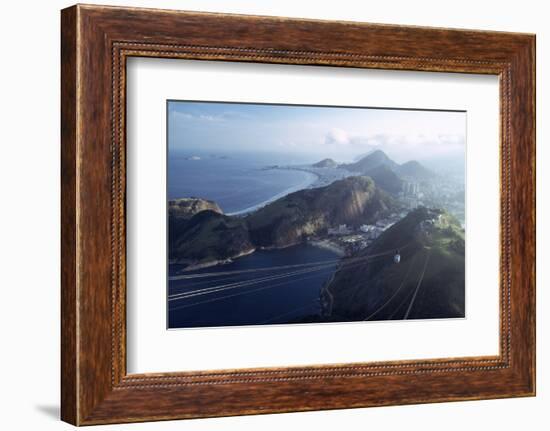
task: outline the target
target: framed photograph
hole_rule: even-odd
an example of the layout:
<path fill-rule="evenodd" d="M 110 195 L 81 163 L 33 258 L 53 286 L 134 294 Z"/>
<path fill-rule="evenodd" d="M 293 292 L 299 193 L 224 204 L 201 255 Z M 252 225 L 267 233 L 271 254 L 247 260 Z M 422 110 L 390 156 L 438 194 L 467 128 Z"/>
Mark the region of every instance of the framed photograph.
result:
<path fill-rule="evenodd" d="M 62 420 L 82 425 L 528 396 L 535 395 L 535 35 L 96 6 L 80 4 L 62 11 L 62 392 Z"/>

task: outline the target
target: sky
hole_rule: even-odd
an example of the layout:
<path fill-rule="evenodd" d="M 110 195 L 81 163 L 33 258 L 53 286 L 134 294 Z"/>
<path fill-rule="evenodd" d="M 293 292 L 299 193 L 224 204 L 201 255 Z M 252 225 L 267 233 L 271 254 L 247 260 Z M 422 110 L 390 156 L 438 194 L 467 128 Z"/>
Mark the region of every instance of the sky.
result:
<path fill-rule="evenodd" d="M 170 151 L 184 150 L 190 153 L 211 152 L 225 154 L 236 152 L 256 152 L 296 154 L 315 160 L 321 158 L 330 157 L 339 162 L 351 161 L 375 149 L 381 149 L 399 164 L 412 159 L 428 161 L 464 159 L 466 132 L 466 113 L 447 111 L 418 111 L 414 110 L 308 106 L 174 101 L 168 101 L 168 142 Z"/>

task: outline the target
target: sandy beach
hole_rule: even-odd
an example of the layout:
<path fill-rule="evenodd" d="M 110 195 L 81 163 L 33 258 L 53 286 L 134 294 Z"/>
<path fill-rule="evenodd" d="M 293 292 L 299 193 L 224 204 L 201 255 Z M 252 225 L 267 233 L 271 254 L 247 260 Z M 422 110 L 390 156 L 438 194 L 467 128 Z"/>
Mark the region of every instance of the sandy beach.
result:
<path fill-rule="evenodd" d="M 285 196 L 289 194 L 309 187 L 313 184 L 319 180 L 319 176 L 311 172 L 301 170 L 305 175 L 306 173 L 306 178 L 302 182 L 279 193 L 266 200 L 254 205 L 241 210 L 235 212 L 227 213 L 228 216 L 245 215 L 255 211 Z"/>

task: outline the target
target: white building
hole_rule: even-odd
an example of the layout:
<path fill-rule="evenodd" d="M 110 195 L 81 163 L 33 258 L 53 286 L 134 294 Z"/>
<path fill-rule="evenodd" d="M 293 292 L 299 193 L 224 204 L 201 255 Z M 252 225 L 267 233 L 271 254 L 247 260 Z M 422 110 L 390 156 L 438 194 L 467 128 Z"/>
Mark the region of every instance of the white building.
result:
<path fill-rule="evenodd" d="M 331 235 L 346 235 L 350 233 L 351 233 L 351 231 L 347 226 L 346 224 L 342 224 L 335 228 L 328 228 L 328 234 Z"/>

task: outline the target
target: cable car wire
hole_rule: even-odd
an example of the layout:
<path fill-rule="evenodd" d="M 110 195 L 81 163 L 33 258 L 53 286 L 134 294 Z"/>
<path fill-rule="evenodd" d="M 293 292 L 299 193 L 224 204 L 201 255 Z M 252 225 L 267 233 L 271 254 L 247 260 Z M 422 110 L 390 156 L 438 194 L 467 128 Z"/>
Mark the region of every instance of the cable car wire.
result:
<path fill-rule="evenodd" d="M 406 312 L 403 319 L 405 320 L 407 319 L 409 315 L 416 298 L 417 295 L 423 280 L 431 253 L 431 249 L 430 248 L 427 252 L 426 259 L 424 264 L 423 271 L 417 285 L 410 303 Z"/>

